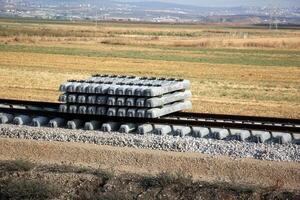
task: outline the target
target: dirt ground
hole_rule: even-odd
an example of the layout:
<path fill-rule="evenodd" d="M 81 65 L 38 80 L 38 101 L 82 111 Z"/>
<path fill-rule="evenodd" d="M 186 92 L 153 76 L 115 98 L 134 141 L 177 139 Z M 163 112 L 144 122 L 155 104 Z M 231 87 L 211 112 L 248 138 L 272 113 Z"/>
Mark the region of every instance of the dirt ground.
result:
<path fill-rule="evenodd" d="M 111 171 L 95 169 L 84 167 L 75 167 L 64 165 L 38 165 L 25 160 L 14 160 L 10 161 L 0 161 L 0 199 L 100 199 L 112 200 L 147 199 L 217 199 L 295 199 L 300 197 L 300 190 L 288 190 L 280 188 L 280 184 L 274 187 L 265 188 L 218 183 L 210 183 L 202 181 L 193 181 L 190 176 L 179 174 L 161 173 L 154 176 L 143 176 L 135 174 L 120 174 L 118 175 Z"/>
<path fill-rule="evenodd" d="M 153 175 L 163 172 L 177 173 L 183 172 L 198 181 L 204 181 L 210 183 L 226 183 L 236 185 L 245 185 L 265 188 L 277 186 L 283 189 L 296 190 L 300 190 L 300 167 L 299 163 L 291 162 L 284 162 L 266 161 L 251 159 L 234 159 L 229 157 L 219 156 L 213 156 L 197 153 L 163 152 L 165 151 L 126 148 L 76 143 L 54 142 L 37 141 L 16 139 L 0 139 L 0 160 L 26 159 L 36 163 L 49 164 L 60 164 L 76 166 L 81 166 L 111 170 L 120 174 L 127 173 L 132 173 L 142 175 L 148 174 Z"/>

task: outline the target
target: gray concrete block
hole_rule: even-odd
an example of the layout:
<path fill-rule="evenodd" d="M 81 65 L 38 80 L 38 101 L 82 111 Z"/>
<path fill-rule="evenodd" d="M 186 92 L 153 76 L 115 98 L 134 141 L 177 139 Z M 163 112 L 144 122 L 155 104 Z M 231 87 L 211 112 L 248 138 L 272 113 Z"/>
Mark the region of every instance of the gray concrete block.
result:
<path fill-rule="evenodd" d="M 251 138 L 251 134 L 249 130 L 244 130 L 234 129 L 230 129 L 230 134 L 238 137 L 238 139 L 242 141 L 246 141 L 250 136 Z"/>
<path fill-rule="evenodd" d="M 136 113 L 136 117 L 141 118 L 145 118 L 146 116 L 147 109 L 141 108 L 139 109 L 137 109 Z"/>
<path fill-rule="evenodd" d="M 33 118 L 32 121 L 33 126 L 38 127 L 40 127 L 44 125 L 48 124 L 49 119 L 46 117 L 42 116 L 38 116 L 38 117 Z"/>
<path fill-rule="evenodd" d="M 107 115 L 107 109 L 108 111 L 107 107 L 104 107 L 100 106 L 102 107 L 97 107 L 97 115 Z"/>
<path fill-rule="evenodd" d="M 171 126 L 167 125 L 159 125 L 155 124 L 154 127 L 154 134 L 159 135 L 165 136 L 166 135 L 171 133 L 172 131 L 172 130 Z"/>
<path fill-rule="evenodd" d="M 67 102 L 70 103 L 76 103 L 77 101 L 77 95 L 75 94 L 69 94 L 68 97 Z"/>
<path fill-rule="evenodd" d="M 138 98 L 136 101 L 136 106 L 139 107 L 145 107 L 145 104 L 146 98 Z"/>
<path fill-rule="evenodd" d="M 122 117 L 126 117 L 127 116 L 127 112 L 128 108 L 124 107 L 120 108 L 119 107 L 117 114 L 117 116 Z"/>
<path fill-rule="evenodd" d="M 116 107 L 109 107 L 107 111 L 107 115 L 110 116 L 117 116 L 118 108 Z"/>
<path fill-rule="evenodd" d="M 98 75 L 89 79 L 78 81 L 72 81 L 60 87 L 61 89 L 72 93 L 77 92 L 77 94 L 67 94 L 67 97 L 62 95 L 61 102 L 65 102 L 66 97 L 68 103 L 93 104 L 115 106 L 138 106 L 145 109 L 145 91 L 150 89 L 150 93 L 162 95 L 162 99 L 155 101 L 148 101 L 147 107 L 152 106 L 160 105 L 159 108 L 152 110 L 148 110 L 145 114 L 145 110 L 136 110 L 135 112 L 135 116 L 143 117 L 155 118 L 185 109 L 188 109 L 191 105 L 190 101 L 183 102 L 179 102 L 182 98 L 190 96 L 190 91 L 180 92 L 176 92 L 174 91 L 179 91 L 189 87 L 189 81 L 172 79 L 158 79 L 154 77 L 134 77 L 110 75 Z M 79 105 L 74 104 L 68 107 L 68 112 L 73 113 L 76 111 L 82 113 L 89 113 L 88 108 L 79 110 Z M 86 95 L 88 94 L 130 95 L 136 95 L 142 97 L 137 100 L 134 97 L 130 98 L 122 96 L 108 96 Z M 133 116 L 133 109 L 129 114 L 127 109 L 127 116 L 129 115 Z M 177 104 L 171 104 L 170 101 L 178 101 Z M 167 93 L 170 91 L 175 92 L 172 95 Z M 95 112 L 94 107 L 91 111 L 94 115 Z M 110 109 L 110 115 L 114 114 Z M 77 105 L 77 108 L 73 107 Z"/>
<path fill-rule="evenodd" d="M 0 124 L 4 124 L 11 123 L 13 121 L 14 117 L 14 115 L 6 113 L 1 113 L 0 118 Z"/>
<path fill-rule="evenodd" d="M 136 88 L 134 92 L 134 95 L 137 96 L 144 96 L 144 90 L 148 88 L 149 87 L 141 86 L 137 88 Z"/>
<path fill-rule="evenodd" d="M 107 105 L 113 106 L 116 105 L 117 98 L 113 96 L 109 96 L 107 100 Z"/>
<path fill-rule="evenodd" d="M 154 96 L 158 96 L 176 91 L 182 90 L 186 90 L 190 88 L 190 81 L 186 80 L 179 81 L 173 80 L 175 81 L 167 81 L 163 82 L 157 86 L 148 87 L 148 88 L 144 90 L 144 92 L 143 96 L 147 96 L 149 97 Z M 152 85 L 156 85 L 155 83 Z"/>
<path fill-rule="evenodd" d="M 97 75 L 96 77 L 92 77 L 86 80 L 89 80 L 87 81 L 100 82 L 104 82 L 102 83 L 110 82 L 112 84 L 117 84 L 121 83 L 124 84 L 137 83 L 135 82 L 139 81 L 139 77 L 129 76 L 108 75 L 106 76 L 105 74 L 105 77 L 101 75 Z"/>
<path fill-rule="evenodd" d="M 96 104 L 97 102 L 97 96 L 93 95 L 89 96 L 88 95 L 87 102 L 89 104 Z"/>
<path fill-rule="evenodd" d="M 55 119 L 51 119 L 49 122 L 49 126 L 53 128 L 56 128 L 65 126 L 66 122 L 65 119 L 61 118 L 53 118 Z"/>
<path fill-rule="evenodd" d="M 298 140 L 300 140 L 300 134 L 297 134 L 293 133 L 292 135 L 293 139 Z"/>
<path fill-rule="evenodd" d="M 209 128 L 203 127 L 192 127 L 192 134 L 194 137 L 198 137 L 202 138 L 207 136 L 211 133 L 210 132 Z"/>
<path fill-rule="evenodd" d="M 106 122 L 108 123 L 103 123 L 101 129 L 101 131 L 108 132 L 116 131 L 119 130 L 120 126 L 120 124 L 116 122 Z"/>
<path fill-rule="evenodd" d="M 293 133 L 292 136 L 293 141 L 292 142 L 296 144 L 300 144 L 300 134 L 297 134 Z"/>
<path fill-rule="evenodd" d="M 87 93 L 91 94 L 95 94 L 96 92 L 97 85 L 98 86 L 100 85 L 95 83 L 90 83 L 87 89 Z"/>
<path fill-rule="evenodd" d="M 136 124 L 130 123 L 126 124 L 124 124 L 120 126 L 119 132 L 124 133 L 128 133 L 132 132 L 136 130 Z"/>
<path fill-rule="evenodd" d="M 135 91 L 138 87 L 139 89 L 139 86 L 130 86 L 132 87 L 128 87 L 125 92 L 126 95 L 129 96 L 134 96 L 135 95 Z"/>
<path fill-rule="evenodd" d="M 279 142 L 279 143 L 283 144 L 290 143 L 292 140 L 292 135 L 289 133 L 276 132 L 272 132 L 272 137 L 278 140 Z"/>
<path fill-rule="evenodd" d="M 98 121 L 89 121 L 91 122 L 86 122 L 84 126 L 84 130 L 95 130 L 100 129 L 102 124 Z"/>
<path fill-rule="evenodd" d="M 163 115 L 161 113 L 162 111 L 162 109 L 160 108 L 150 108 L 152 109 L 148 109 L 145 115 L 145 118 L 157 118 Z"/>
<path fill-rule="evenodd" d="M 100 84 L 102 85 L 98 85 L 95 89 L 95 93 L 98 94 L 107 94 L 108 92 L 108 88 L 109 90 L 110 85 L 106 84 Z"/>
<path fill-rule="evenodd" d="M 160 87 L 148 87 L 147 89 L 146 87 L 143 93 L 143 96 L 149 97 L 160 96 L 164 94 L 165 92 L 166 94 L 166 90 L 164 88 Z"/>
<path fill-rule="evenodd" d="M 75 105 L 70 105 L 68 111 L 69 113 L 76 114 L 78 109 L 79 108 Z"/>
<path fill-rule="evenodd" d="M 192 105 L 190 101 L 186 101 L 182 102 L 176 102 L 172 104 L 165 105 L 164 107 L 160 108 L 154 108 L 148 109 L 146 114 L 145 117 L 148 118 L 155 118 L 166 115 L 171 113 L 176 112 L 183 110 L 190 109 L 192 108 Z"/>
<path fill-rule="evenodd" d="M 60 95 L 58 101 L 59 99 L 59 102 L 67 103 L 68 99 L 68 95 L 66 94 L 62 94 Z"/>
<path fill-rule="evenodd" d="M 116 90 L 116 95 L 126 95 L 126 92 L 127 86 L 119 86 Z"/>
<path fill-rule="evenodd" d="M 13 120 L 13 123 L 17 125 L 28 125 L 30 124 L 32 120 L 30 116 L 26 115 L 20 115 L 16 116 Z"/>
<path fill-rule="evenodd" d="M 67 92 L 68 87 L 73 83 L 69 82 L 64 82 L 66 83 L 61 84 L 59 88 L 59 91 L 63 92 Z"/>
<path fill-rule="evenodd" d="M 70 129 L 74 129 L 72 130 L 78 129 L 82 127 L 83 123 L 82 121 L 78 119 L 73 119 L 75 120 L 71 120 L 67 122 L 67 128 Z"/>
<path fill-rule="evenodd" d="M 136 117 L 137 109 L 135 108 L 129 108 L 127 111 L 127 116 L 130 117 Z"/>
<path fill-rule="evenodd" d="M 88 96 L 86 95 L 78 95 L 77 98 L 77 103 L 79 103 L 83 104 L 87 103 L 87 100 Z"/>
<path fill-rule="evenodd" d="M 269 132 L 263 131 L 252 131 L 251 133 L 255 140 L 258 142 L 264 143 L 265 142 L 271 138 L 271 134 Z"/>
<path fill-rule="evenodd" d="M 187 90 L 188 91 L 178 92 L 166 94 L 160 97 L 154 97 L 146 99 L 144 106 L 147 107 L 157 107 L 172 103 L 177 101 L 181 101 L 186 99 L 192 96 L 192 95 L 191 91 Z"/>
<path fill-rule="evenodd" d="M 214 135 L 215 138 L 221 140 L 225 138 L 230 135 L 229 131 L 227 129 L 217 128 L 211 128 L 211 134 Z"/>
<path fill-rule="evenodd" d="M 182 90 L 188 89 L 190 87 L 190 83 L 188 80 L 166 79 L 159 79 L 151 77 L 134 77 L 110 75 L 106 77 L 92 77 L 82 81 L 75 81 L 64 83 L 59 87 L 62 92 L 78 92 L 116 95 L 126 95 L 149 96 L 158 96 L 172 92 Z"/>
<path fill-rule="evenodd" d="M 76 91 L 76 92 L 81 93 L 87 93 L 88 92 L 88 88 L 90 84 L 88 83 L 81 83 L 81 84 L 77 86 Z"/>
<path fill-rule="evenodd" d="M 97 102 L 96 103 L 100 105 L 106 105 L 107 103 L 107 98 L 109 97 L 105 96 L 98 96 L 97 98 Z"/>
<path fill-rule="evenodd" d="M 97 84 L 99 85 L 95 86 L 94 91 L 95 94 L 104 94 L 102 92 L 102 88 L 103 84 Z M 107 88 L 108 90 L 108 87 Z"/>
<path fill-rule="evenodd" d="M 187 126 L 172 126 L 172 131 L 173 135 L 183 137 L 191 133 L 191 128 Z"/>
<path fill-rule="evenodd" d="M 142 135 L 152 132 L 154 129 L 153 125 L 151 124 L 145 124 L 138 126 L 138 134 Z"/>
<path fill-rule="evenodd" d="M 129 97 L 131 98 L 126 98 L 126 99 L 125 105 L 127 106 L 131 106 L 129 107 L 134 106 L 136 105 L 136 99 L 133 97 Z"/>
<path fill-rule="evenodd" d="M 126 98 L 124 97 L 118 97 L 117 100 L 116 105 L 121 106 L 125 106 Z"/>
<path fill-rule="evenodd" d="M 88 106 L 87 109 L 87 113 L 91 115 L 96 115 L 97 113 L 97 107 L 95 106 Z"/>
<path fill-rule="evenodd" d="M 69 84 L 67 88 L 67 92 L 72 92 L 73 93 L 77 92 L 77 87 L 81 85 L 81 83 L 77 82 L 71 82 L 71 84 Z"/>
<path fill-rule="evenodd" d="M 107 93 L 110 95 L 116 95 L 116 90 L 120 87 L 117 85 L 111 85 L 108 89 Z"/>
<path fill-rule="evenodd" d="M 87 106 L 79 106 L 77 112 L 79 114 L 88 114 L 87 110 Z"/>
<path fill-rule="evenodd" d="M 68 106 L 64 104 L 60 104 L 62 105 L 59 105 L 59 112 L 66 113 L 68 113 Z"/>

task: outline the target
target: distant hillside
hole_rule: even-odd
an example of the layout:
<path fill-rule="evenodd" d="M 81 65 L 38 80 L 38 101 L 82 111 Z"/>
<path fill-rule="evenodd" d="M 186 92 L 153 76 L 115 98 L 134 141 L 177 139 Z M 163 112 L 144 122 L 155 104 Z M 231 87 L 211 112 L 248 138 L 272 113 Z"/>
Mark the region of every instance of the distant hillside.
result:
<path fill-rule="evenodd" d="M 232 23 L 242 23 L 269 24 L 276 19 L 279 24 L 299 24 L 299 8 L 283 8 L 276 11 L 276 16 L 270 17 L 271 8 L 265 7 L 201 7 L 164 2 L 157 0 L 150 1 L 142 0 L 138 2 L 125 2 L 121 0 L 12 0 L 6 1 L 0 0 L 0 15 L 5 16 L 38 17 L 36 18 L 67 19 L 90 19 L 111 20 L 149 21 L 154 22 L 180 22 L 223 23 L 227 22 Z M 18 10 L 22 7 L 22 11 Z"/>
<path fill-rule="evenodd" d="M 139 9 L 190 9 L 195 9 L 195 6 L 185 5 L 173 3 L 169 3 L 156 1 L 152 1 L 130 2 L 120 2 L 112 0 L 99 1 L 95 0 L 45 0 L 32 0 L 29 2 L 39 3 L 37 4 L 46 5 L 58 5 L 67 4 L 72 5 L 87 4 L 101 6 L 105 6 L 112 7 L 121 4 L 134 6 Z"/>
<path fill-rule="evenodd" d="M 97 5 L 101 5 L 108 6 L 113 5 L 118 2 L 116 2 L 111 0 L 100 1 L 94 0 L 30 0 L 30 2 L 33 2 L 38 3 L 42 5 L 55 5 L 68 4 L 73 5 L 86 4 Z"/>
<path fill-rule="evenodd" d="M 185 5 L 173 3 L 160 2 L 156 1 L 150 1 L 146 2 L 140 1 L 142 2 L 135 2 L 125 3 L 128 4 L 134 5 L 136 6 L 143 9 L 172 9 L 176 8 L 183 9 L 194 9 L 198 7 L 187 5 Z"/>

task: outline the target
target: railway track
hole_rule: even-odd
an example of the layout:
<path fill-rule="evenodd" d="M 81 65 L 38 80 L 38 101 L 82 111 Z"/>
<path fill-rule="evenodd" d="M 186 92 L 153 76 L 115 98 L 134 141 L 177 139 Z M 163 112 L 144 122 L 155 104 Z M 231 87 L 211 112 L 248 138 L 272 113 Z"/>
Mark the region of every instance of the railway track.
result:
<path fill-rule="evenodd" d="M 144 134 L 151 132 L 161 135 L 171 134 L 183 137 L 188 136 L 221 139 L 235 139 L 244 141 L 263 142 L 290 143 L 295 143 L 299 144 L 300 140 L 300 119 L 273 118 L 267 117 L 258 117 L 231 115 L 210 114 L 198 113 L 178 112 L 159 118 L 152 119 L 144 118 L 131 118 L 111 116 L 88 115 L 65 113 L 59 112 L 59 103 L 44 102 L 15 100 L 9 99 L 0 99 L 0 113 L 4 113 L 1 118 L 1 123 L 10 123 L 40 126 L 65 127 L 75 129 L 83 128 L 88 130 L 117 131 Z"/>

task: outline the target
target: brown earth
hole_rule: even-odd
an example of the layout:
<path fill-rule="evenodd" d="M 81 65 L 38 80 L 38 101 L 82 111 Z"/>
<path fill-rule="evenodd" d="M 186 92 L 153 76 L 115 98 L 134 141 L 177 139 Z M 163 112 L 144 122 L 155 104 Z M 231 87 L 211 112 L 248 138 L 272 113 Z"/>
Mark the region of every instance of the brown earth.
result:
<path fill-rule="evenodd" d="M 211 183 L 226 183 L 236 185 L 243 185 L 261 187 L 265 188 L 270 187 L 279 187 L 283 189 L 300 190 L 300 167 L 299 163 L 289 162 L 282 162 L 264 161 L 252 159 L 234 159 L 229 157 L 219 156 L 213 156 L 197 153 L 163 152 L 164 151 L 105 146 L 89 144 L 75 143 L 47 142 L 16 139 L 0 139 L 0 160 L 27 159 L 36 163 L 49 164 L 65 164 L 75 166 L 88 166 L 94 168 L 109 169 L 115 171 L 120 174 L 127 173 L 131 173 L 143 175 L 147 174 L 154 175 L 158 173 L 166 171 L 172 173 L 183 172 L 193 177 L 194 180 L 203 181 Z"/>
<path fill-rule="evenodd" d="M 202 181 L 193 181 L 190 176 L 182 174 L 163 173 L 153 176 L 148 176 L 133 174 L 124 174 L 118 175 L 111 171 L 108 171 L 83 167 L 76 167 L 65 165 L 43 165 L 37 164 L 24 160 L 10 160 L 6 161 L 0 161 L 0 200 L 13 199 L 90 199 L 121 200 L 138 199 L 142 200 L 159 199 L 217 199 L 279 199 L 295 199 L 299 198 L 300 190 L 288 190 L 280 188 L 280 184 L 274 187 L 265 188 L 236 185 L 221 183 L 210 183 Z"/>
<path fill-rule="evenodd" d="M 135 174 L 125 174 L 117 175 L 113 172 L 83 167 L 76 167 L 65 165 L 43 165 L 35 164 L 25 160 L 11 160 L 7 161 L 0 161 L 0 200 L 11 199 L 92 199 L 110 200 L 109 199 L 117 200 L 138 199 L 142 200 L 157 199 L 215 199 L 279 199 L 295 199 L 299 198 L 300 190 L 288 190 L 282 189 L 279 184 L 275 187 L 263 188 L 229 184 L 223 183 L 210 183 L 202 181 L 193 181 L 190 176 L 179 174 L 163 173 L 153 176 L 143 176 Z"/>

